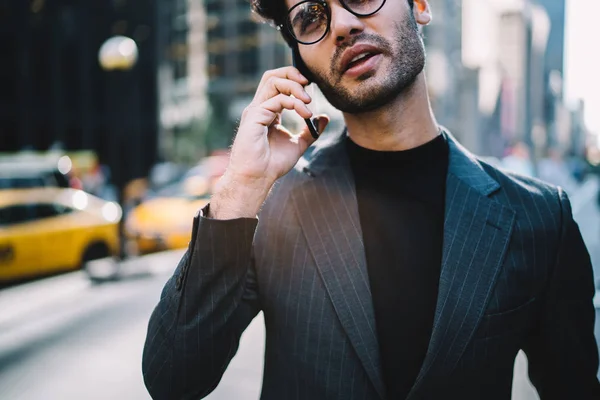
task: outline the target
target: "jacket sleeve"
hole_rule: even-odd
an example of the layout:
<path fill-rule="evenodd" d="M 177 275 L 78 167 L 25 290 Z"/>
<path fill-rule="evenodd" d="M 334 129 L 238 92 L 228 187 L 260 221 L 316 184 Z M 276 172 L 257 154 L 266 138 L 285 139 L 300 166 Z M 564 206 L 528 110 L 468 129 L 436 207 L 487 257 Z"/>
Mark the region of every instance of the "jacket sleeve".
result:
<path fill-rule="evenodd" d="M 544 299 L 540 322 L 524 349 L 529 361 L 529 375 L 542 400 L 557 399 L 572 399 L 585 400 L 600 399 L 600 385 L 597 378 L 598 368 L 598 347 L 594 336 L 595 310 L 593 303 L 595 291 L 591 261 L 579 229 L 572 215 L 570 203 L 565 193 L 560 189 L 561 219 L 561 234 L 556 263 L 552 271 Z"/>
<path fill-rule="evenodd" d="M 217 386 L 224 372 L 237 350 L 241 334 L 259 311 L 252 254 L 252 242 L 258 219 L 215 220 L 197 216 L 194 221 L 191 242 L 174 273 L 163 289 L 160 300 L 151 316 L 143 353 L 142 367 L 144 382 L 153 399 L 196 399 L 205 397 Z"/>

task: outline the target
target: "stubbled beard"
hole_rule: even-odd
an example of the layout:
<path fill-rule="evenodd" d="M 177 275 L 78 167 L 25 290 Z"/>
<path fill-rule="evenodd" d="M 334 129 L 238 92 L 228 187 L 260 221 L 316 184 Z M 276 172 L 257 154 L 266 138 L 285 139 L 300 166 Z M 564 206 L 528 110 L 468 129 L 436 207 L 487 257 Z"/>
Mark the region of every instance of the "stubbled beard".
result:
<path fill-rule="evenodd" d="M 414 18 L 410 16 L 396 26 L 396 40 L 392 43 L 378 35 L 366 34 L 359 34 L 343 46 L 338 47 L 332 59 L 329 73 L 311 70 L 314 81 L 319 87 L 325 97 L 334 107 L 343 112 L 353 114 L 357 114 L 375 110 L 391 102 L 411 88 L 417 77 L 423 71 L 425 64 L 425 50 Z M 392 60 L 390 70 L 385 74 L 385 78 L 381 79 L 377 85 L 366 85 L 362 88 L 350 91 L 341 84 L 343 75 L 338 68 L 343 51 L 358 42 L 373 44 L 383 51 L 382 56 Z M 356 79 L 360 81 L 365 81 L 375 75 L 375 71 L 370 71 Z"/>

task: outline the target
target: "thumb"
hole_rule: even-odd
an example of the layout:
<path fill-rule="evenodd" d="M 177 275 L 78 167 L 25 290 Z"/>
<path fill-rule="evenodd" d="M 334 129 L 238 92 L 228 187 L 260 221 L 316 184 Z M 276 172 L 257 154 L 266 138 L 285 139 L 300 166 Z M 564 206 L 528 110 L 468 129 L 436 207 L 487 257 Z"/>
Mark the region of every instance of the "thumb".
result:
<path fill-rule="evenodd" d="M 325 114 L 321 114 L 321 115 L 314 117 L 313 118 L 313 123 L 317 129 L 320 135 L 321 134 L 323 133 L 330 121 L 330 117 Z"/>
<path fill-rule="evenodd" d="M 325 115 L 326 114 L 322 114 L 311 118 L 311 120 L 317 131 L 319 135 L 323 133 L 330 120 L 329 116 Z M 316 140 L 312 135 L 309 128 L 305 125 L 302 130 L 299 136 L 306 142 L 309 147 Z"/>

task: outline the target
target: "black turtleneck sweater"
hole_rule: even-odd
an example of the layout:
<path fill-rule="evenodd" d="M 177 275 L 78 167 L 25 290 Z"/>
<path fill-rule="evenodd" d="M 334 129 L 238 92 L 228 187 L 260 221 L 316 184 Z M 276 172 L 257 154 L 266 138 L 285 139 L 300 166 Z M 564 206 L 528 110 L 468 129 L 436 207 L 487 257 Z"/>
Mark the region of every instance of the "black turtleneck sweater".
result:
<path fill-rule="evenodd" d="M 376 321 L 384 381 L 387 388 L 388 400 L 404 400 L 415 381 L 423 362 L 431 335 L 437 298 L 441 266 L 444 214 L 445 185 L 448 166 L 448 144 L 444 135 L 440 135 L 433 140 L 419 147 L 404 151 L 375 151 L 360 147 L 347 138 L 347 150 L 355 181 L 359 212 Z"/>

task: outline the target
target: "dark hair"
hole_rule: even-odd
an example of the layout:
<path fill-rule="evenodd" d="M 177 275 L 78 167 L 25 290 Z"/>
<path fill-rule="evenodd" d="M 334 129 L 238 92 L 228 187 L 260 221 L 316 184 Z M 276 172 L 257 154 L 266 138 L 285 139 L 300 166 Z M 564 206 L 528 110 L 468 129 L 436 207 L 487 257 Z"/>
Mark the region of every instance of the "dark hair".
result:
<path fill-rule="evenodd" d="M 251 4 L 252 10 L 261 17 L 267 22 L 273 23 L 275 25 L 282 25 L 287 12 L 287 8 L 284 0 L 250 0 Z M 414 4 L 414 0 L 407 0 L 412 9 Z M 282 31 L 284 37 L 287 35 Z"/>

